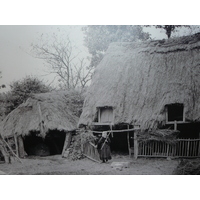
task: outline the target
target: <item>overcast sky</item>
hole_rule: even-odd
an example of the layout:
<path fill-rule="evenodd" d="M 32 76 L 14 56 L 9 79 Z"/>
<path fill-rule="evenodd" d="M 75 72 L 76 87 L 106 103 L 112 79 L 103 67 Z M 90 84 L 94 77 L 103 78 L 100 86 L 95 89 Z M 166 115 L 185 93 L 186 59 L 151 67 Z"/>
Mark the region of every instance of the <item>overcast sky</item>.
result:
<path fill-rule="evenodd" d="M 69 35 L 71 42 L 82 52 L 81 56 L 85 57 L 89 56 L 87 49 L 83 44 L 83 33 L 80 26 L 65 25 L 61 26 L 55 25 L 57 26 L 31 25 L 15 25 L 17 26 L 10 25 L 6 26 L 1 24 L 0 29 L 0 71 L 2 71 L 2 77 L 0 80 L 0 84 L 6 84 L 7 88 L 5 89 L 1 89 L 1 93 L 9 90 L 9 84 L 13 81 L 21 79 L 28 75 L 32 75 L 44 80 L 45 82 L 50 83 L 53 78 L 53 75 L 46 75 L 48 70 L 43 61 L 36 58 L 30 55 L 31 43 L 37 43 L 42 33 L 51 35 L 53 33 L 61 34 L 65 34 Z M 167 38 L 163 31 L 150 29 L 153 39 L 158 39 Z"/>
<path fill-rule="evenodd" d="M 9 85 L 10 82 L 18 80 L 25 77 L 26 75 L 30 75 L 37 76 L 45 81 L 51 81 L 53 77 L 52 76 L 46 76 L 48 70 L 43 61 L 39 59 L 35 58 L 30 54 L 31 48 L 31 43 L 37 44 L 41 35 L 42 34 L 46 34 L 51 35 L 54 33 L 62 35 L 63 34 L 69 35 L 71 42 L 76 45 L 81 52 L 83 57 L 88 55 L 87 48 L 83 46 L 83 35 L 81 30 L 81 26 L 41 26 L 43 25 L 37 26 L 30 25 L 26 26 L 14 26 L 10 25 L 6 26 L 2 25 L 0 27 L 0 71 L 2 71 L 2 79 L 0 79 L 0 84 L 4 84 Z M 5 91 L 9 89 L 9 87 L 6 89 L 2 89 L 1 92 Z"/>

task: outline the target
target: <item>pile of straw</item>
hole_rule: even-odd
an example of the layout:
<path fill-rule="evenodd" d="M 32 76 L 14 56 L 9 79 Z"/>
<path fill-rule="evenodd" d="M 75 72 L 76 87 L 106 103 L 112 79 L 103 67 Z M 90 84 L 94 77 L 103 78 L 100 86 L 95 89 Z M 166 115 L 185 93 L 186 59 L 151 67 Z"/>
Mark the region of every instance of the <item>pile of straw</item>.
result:
<path fill-rule="evenodd" d="M 139 134 L 138 135 L 138 141 L 140 142 L 144 142 L 157 141 L 164 142 L 170 144 L 174 144 L 176 141 L 177 136 L 179 133 L 179 131 L 176 131 L 168 129 L 158 129 L 154 130 L 143 131 Z"/>
<path fill-rule="evenodd" d="M 196 159 L 194 160 L 182 160 L 174 171 L 173 174 L 176 175 L 200 175 L 200 159 Z"/>

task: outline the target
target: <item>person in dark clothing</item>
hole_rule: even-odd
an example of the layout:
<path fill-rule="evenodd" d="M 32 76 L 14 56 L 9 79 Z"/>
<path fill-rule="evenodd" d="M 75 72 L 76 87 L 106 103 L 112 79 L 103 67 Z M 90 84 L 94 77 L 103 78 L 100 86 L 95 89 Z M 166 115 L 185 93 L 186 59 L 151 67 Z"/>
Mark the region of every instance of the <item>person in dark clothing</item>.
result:
<path fill-rule="evenodd" d="M 111 143 L 110 139 L 107 135 L 107 132 L 103 132 L 102 135 L 102 136 L 97 143 L 97 149 L 99 153 L 100 159 L 104 163 L 111 159 L 111 155 L 110 144 Z"/>

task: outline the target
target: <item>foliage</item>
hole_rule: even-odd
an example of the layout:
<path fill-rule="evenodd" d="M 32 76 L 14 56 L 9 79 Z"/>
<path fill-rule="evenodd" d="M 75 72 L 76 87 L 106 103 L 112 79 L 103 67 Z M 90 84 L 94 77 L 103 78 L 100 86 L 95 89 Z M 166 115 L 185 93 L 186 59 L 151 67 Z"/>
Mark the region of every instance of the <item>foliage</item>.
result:
<path fill-rule="evenodd" d="M 177 31 L 177 28 L 186 27 L 186 28 L 190 28 L 190 26 L 188 25 L 152 25 L 156 27 L 154 28 L 164 29 L 166 34 L 168 38 L 170 38 L 172 33 L 173 32 Z"/>
<path fill-rule="evenodd" d="M 84 97 L 83 92 L 78 91 L 73 89 L 72 91 L 71 89 L 69 93 L 67 93 L 67 99 L 65 103 L 68 105 L 70 105 L 70 110 L 72 110 L 74 115 L 78 117 L 80 117 L 80 114 L 81 116 L 84 101 Z"/>
<path fill-rule="evenodd" d="M 30 97 L 34 94 L 39 93 L 43 93 L 48 92 L 52 89 L 50 87 L 45 85 L 42 81 L 35 77 L 32 77 L 28 76 L 21 80 L 15 81 L 9 86 L 11 87 L 11 91 L 7 92 L 5 95 L 6 111 L 6 115 L 16 108 L 19 105 L 24 102 Z"/>
<path fill-rule="evenodd" d="M 92 25 L 84 27 L 83 26 L 83 31 L 85 35 L 84 42 L 85 46 L 87 47 L 89 52 L 92 56 L 90 66 L 92 68 L 97 66 L 103 57 L 104 54 L 111 42 L 130 42 L 142 40 L 146 40 L 150 37 L 148 33 L 143 32 L 143 30 L 142 26 L 124 25 Z"/>
<path fill-rule="evenodd" d="M 79 53 L 74 45 L 73 45 L 68 36 L 64 36 L 60 38 L 55 34 L 53 34 L 53 36 L 49 38 L 48 38 L 47 34 L 46 36 L 42 35 L 38 44 L 32 44 L 32 52 L 36 58 L 37 58 L 41 59 L 45 61 L 50 70 L 49 74 L 53 73 L 60 83 L 60 87 L 63 89 L 74 89 L 79 87 L 84 88 L 87 84 L 90 81 L 92 72 L 91 71 L 86 65 L 86 61 L 82 58 L 79 58 Z"/>

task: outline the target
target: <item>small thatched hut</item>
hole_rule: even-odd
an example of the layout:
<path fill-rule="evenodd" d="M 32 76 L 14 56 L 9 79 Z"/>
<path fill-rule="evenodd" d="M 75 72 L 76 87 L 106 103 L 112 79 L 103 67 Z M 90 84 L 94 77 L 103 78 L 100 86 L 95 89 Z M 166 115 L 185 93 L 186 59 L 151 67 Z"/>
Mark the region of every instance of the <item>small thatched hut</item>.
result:
<path fill-rule="evenodd" d="M 0 132 L 3 138 L 8 138 L 14 136 L 18 137 L 19 153 L 20 157 L 24 156 L 23 148 L 28 155 L 48 155 L 61 154 L 63 147 L 65 139 L 67 133 L 72 132 L 76 130 L 78 121 L 77 112 L 74 105 L 72 101 L 72 94 L 65 91 L 56 91 L 50 93 L 36 94 L 32 97 L 28 99 L 14 110 L 2 121 L 1 126 Z"/>
<path fill-rule="evenodd" d="M 199 122 L 200 120 L 200 33 L 195 35 L 173 39 L 156 41 L 149 41 L 138 43 L 114 43 L 110 45 L 102 61 L 96 68 L 91 85 L 87 92 L 82 114 L 79 121 L 79 126 L 89 126 L 96 130 L 98 125 L 104 127 L 110 124 L 116 125 L 125 124 L 130 126 L 139 125 L 141 129 L 154 129 L 168 127 L 166 128 L 177 126 L 178 130 L 182 131 L 182 136 L 195 137 L 199 134 L 200 128 Z"/>

